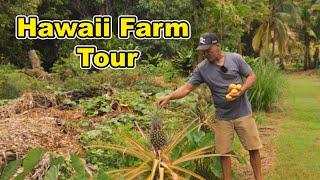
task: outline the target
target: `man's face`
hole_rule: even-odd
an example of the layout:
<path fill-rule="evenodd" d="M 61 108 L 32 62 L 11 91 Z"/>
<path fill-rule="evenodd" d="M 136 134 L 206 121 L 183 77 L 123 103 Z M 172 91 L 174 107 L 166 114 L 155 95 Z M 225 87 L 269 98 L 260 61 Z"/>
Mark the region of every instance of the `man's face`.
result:
<path fill-rule="evenodd" d="M 219 44 L 215 44 L 213 45 L 208 49 L 205 51 L 205 56 L 208 60 L 212 62 L 219 59 L 220 57 L 221 51 L 220 46 Z"/>

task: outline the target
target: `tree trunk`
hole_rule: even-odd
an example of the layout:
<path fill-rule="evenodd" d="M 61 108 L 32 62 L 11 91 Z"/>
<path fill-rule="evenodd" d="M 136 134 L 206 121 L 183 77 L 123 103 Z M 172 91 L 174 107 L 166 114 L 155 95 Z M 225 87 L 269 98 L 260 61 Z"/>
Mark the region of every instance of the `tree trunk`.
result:
<path fill-rule="evenodd" d="M 304 39 L 305 43 L 304 41 L 305 47 L 304 62 L 304 70 L 305 70 L 309 69 L 310 55 L 310 43 L 307 31 L 306 30 L 306 26 L 304 29 Z"/>
<path fill-rule="evenodd" d="M 317 69 L 318 69 L 319 65 L 319 47 L 316 47 L 315 53 L 314 56 L 314 68 Z"/>
<path fill-rule="evenodd" d="M 241 42 L 238 44 L 237 51 L 238 53 L 242 55 L 243 55 L 243 46 Z"/>
<path fill-rule="evenodd" d="M 195 47 L 196 48 L 199 42 L 200 35 L 199 28 L 200 27 L 199 22 L 199 13 L 197 12 L 202 12 L 198 10 L 201 9 L 199 2 L 197 0 L 193 0 L 192 2 L 193 6 L 193 14 L 195 35 L 194 41 Z M 196 60 L 194 64 L 193 65 L 194 68 L 199 62 L 200 64 L 202 57 L 201 59 L 201 55 L 200 52 L 196 51 L 195 56 L 195 60 Z"/>
<path fill-rule="evenodd" d="M 32 69 L 41 69 L 41 65 L 39 57 L 37 55 L 35 50 L 31 50 L 28 52 L 28 56 L 31 64 Z"/>
<path fill-rule="evenodd" d="M 106 0 L 105 3 L 105 14 L 110 15 L 111 15 L 112 11 L 112 2 L 113 4 L 112 0 Z"/>
<path fill-rule="evenodd" d="M 275 34 L 273 29 L 272 43 L 272 52 L 271 57 L 274 58 L 275 56 Z M 279 47 L 278 48 L 279 50 Z"/>
<path fill-rule="evenodd" d="M 280 65 L 279 66 L 281 70 L 285 70 L 284 60 L 283 57 L 279 57 L 280 61 Z"/>
<path fill-rule="evenodd" d="M 306 44 L 305 51 L 305 55 L 304 59 L 305 57 L 304 62 L 304 70 L 308 70 L 310 66 L 310 46 L 308 42 Z"/>

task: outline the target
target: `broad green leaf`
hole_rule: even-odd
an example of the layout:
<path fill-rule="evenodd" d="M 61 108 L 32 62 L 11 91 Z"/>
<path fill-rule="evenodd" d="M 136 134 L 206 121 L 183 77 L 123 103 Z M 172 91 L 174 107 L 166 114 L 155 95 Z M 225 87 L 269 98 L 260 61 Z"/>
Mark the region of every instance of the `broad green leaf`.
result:
<path fill-rule="evenodd" d="M 17 160 L 16 160 L 9 163 L 8 164 L 3 171 L 1 176 L 0 180 L 6 180 L 10 178 L 16 171 L 21 165 L 22 161 L 21 159 Z"/>
<path fill-rule="evenodd" d="M 45 152 L 44 149 L 40 148 L 36 148 L 32 150 L 28 152 L 28 153 L 23 161 L 23 172 L 16 177 L 17 180 L 23 180 L 27 174 L 28 175 L 31 172 L 34 167 L 38 164 L 42 157 Z"/>
<path fill-rule="evenodd" d="M 86 170 L 84 166 L 84 165 L 81 160 L 75 153 L 71 153 L 71 161 L 73 162 L 71 162 L 73 169 L 74 167 L 75 172 L 74 179 L 88 179 L 89 177 L 89 175 Z"/>
<path fill-rule="evenodd" d="M 49 170 L 45 176 L 44 180 L 57 180 L 59 175 L 59 165 L 58 167 L 56 166 L 51 166 Z"/>
<path fill-rule="evenodd" d="M 51 157 L 50 160 L 50 165 L 53 166 L 60 166 L 63 162 L 64 164 L 65 158 L 62 156 L 58 156 L 60 157 Z"/>

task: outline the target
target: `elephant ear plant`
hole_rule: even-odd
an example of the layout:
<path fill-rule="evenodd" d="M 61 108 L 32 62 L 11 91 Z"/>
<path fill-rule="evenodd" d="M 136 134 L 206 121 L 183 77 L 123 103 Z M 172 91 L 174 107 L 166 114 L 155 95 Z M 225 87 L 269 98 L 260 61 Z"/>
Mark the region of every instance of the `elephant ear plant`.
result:
<path fill-rule="evenodd" d="M 121 133 L 121 135 L 128 144 L 127 146 L 123 146 L 114 144 L 98 145 L 93 145 L 85 147 L 87 148 L 96 148 L 101 149 L 114 150 L 137 158 L 142 161 L 138 166 L 132 167 L 127 167 L 119 169 L 111 170 L 105 172 L 108 176 L 119 177 L 130 180 L 133 179 L 146 179 L 150 180 L 159 179 L 161 180 L 166 179 L 185 179 L 190 176 L 201 180 L 206 180 L 202 176 L 196 173 L 191 170 L 185 168 L 186 163 L 191 163 L 195 160 L 217 156 L 222 156 L 218 154 L 213 154 L 213 145 L 209 145 L 184 154 L 179 157 L 172 158 L 173 149 L 190 133 L 194 130 L 200 127 L 202 124 L 195 125 L 195 122 L 199 119 L 196 119 L 189 124 L 184 129 L 173 136 L 172 140 L 167 143 L 166 146 L 160 149 L 156 147 L 147 145 L 139 142 L 131 136 L 125 133 Z M 150 142 L 150 140 L 145 139 L 146 142 Z M 225 155 L 228 156 L 233 156 L 231 155 Z"/>

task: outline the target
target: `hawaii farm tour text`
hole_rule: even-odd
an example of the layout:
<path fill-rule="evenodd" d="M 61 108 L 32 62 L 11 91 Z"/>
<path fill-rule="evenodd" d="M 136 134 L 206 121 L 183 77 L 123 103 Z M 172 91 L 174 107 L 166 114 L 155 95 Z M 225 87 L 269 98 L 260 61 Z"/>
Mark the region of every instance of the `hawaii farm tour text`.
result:
<path fill-rule="evenodd" d="M 92 20 L 39 20 L 39 17 L 35 15 L 18 15 L 15 19 L 15 35 L 17 39 L 89 39 L 105 39 L 107 40 L 112 38 L 112 17 L 108 15 L 97 15 L 93 16 Z M 137 39 L 190 39 L 191 35 L 191 24 L 186 20 L 139 20 L 137 16 L 133 15 L 122 15 L 118 17 L 118 39 L 127 39 L 131 36 Z M 94 45 L 76 45 L 74 48 L 74 54 L 80 58 L 80 69 L 89 69 L 93 66 L 97 69 L 104 69 L 108 68 L 117 69 L 134 69 L 136 66 L 136 60 L 140 59 L 141 52 L 138 50 L 100 50 Z"/>

